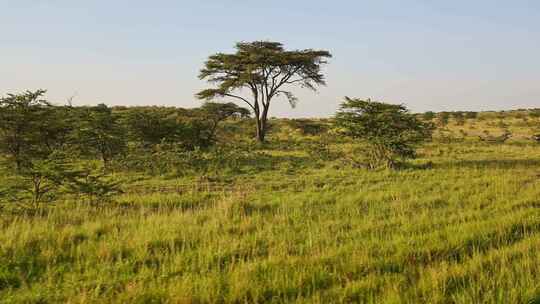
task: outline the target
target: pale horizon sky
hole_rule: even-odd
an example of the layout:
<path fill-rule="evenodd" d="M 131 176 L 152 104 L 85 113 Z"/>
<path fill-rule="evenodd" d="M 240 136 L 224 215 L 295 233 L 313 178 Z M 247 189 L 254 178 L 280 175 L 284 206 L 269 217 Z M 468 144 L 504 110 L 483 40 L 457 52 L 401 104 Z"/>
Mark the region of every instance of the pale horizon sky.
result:
<path fill-rule="evenodd" d="M 52 102 L 63 103 L 72 95 L 76 105 L 104 103 L 111 105 L 157 105 L 192 107 L 201 105 L 193 94 L 209 86 L 196 77 L 207 56 L 217 52 L 231 52 L 236 41 L 268 40 L 281 42 L 289 49 L 315 48 L 329 50 L 334 56 L 324 69 L 328 85 L 315 93 L 308 90 L 295 90 L 300 99 L 297 108 L 291 110 L 286 100 L 275 100 L 270 111 L 272 117 L 326 117 L 334 114 L 344 96 L 367 98 L 394 103 L 404 103 L 413 111 L 497 110 L 540 107 L 540 1 L 459 0 L 453 1 L 324 1 L 312 0 L 282 1 L 215 0 L 197 1 L 142 1 L 0 0 L 0 95 L 42 88 L 48 90 L 47 96 Z"/>

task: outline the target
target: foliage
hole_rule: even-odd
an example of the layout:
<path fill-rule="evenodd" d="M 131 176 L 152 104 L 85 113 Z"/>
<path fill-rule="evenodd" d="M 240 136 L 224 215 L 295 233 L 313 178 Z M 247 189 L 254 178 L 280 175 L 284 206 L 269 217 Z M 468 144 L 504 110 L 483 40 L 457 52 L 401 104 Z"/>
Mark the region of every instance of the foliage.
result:
<path fill-rule="evenodd" d="M 449 121 L 450 115 L 450 113 L 448 112 L 439 112 L 437 115 L 437 123 L 439 127 L 443 127 L 447 125 Z"/>
<path fill-rule="evenodd" d="M 204 110 L 189 111 L 182 109 L 177 109 L 157 108 L 153 108 L 140 108 L 127 111 L 123 114 L 125 123 L 130 135 L 130 139 L 135 142 L 140 144 L 146 148 L 150 148 L 160 144 L 177 145 L 181 145 L 185 149 L 192 150 L 198 147 L 209 147 L 213 143 L 212 132 L 216 132 L 212 129 L 214 122 L 204 114 Z"/>
<path fill-rule="evenodd" d="M 321 121 L 316 121 L 311 119 L 291 119 L 286 122 L 292 127 L 299 130 L 304 135 L 319 135 L 329 130 L 329 126 Z"/>
<path fill-rule="evenodd" d="M 465 116 L 463 112 L 457 111 L 452 113 L 454 120 L 455 118 L 456 124 L 456 125 L 461 126 L 463 126 L 465 123 Z"/>
<path fill-rule="evenodd" d="M 465 112 L 465 118 L 468 119 L 476 119 L 478 117 L 478 113 L 477 112 L 469 111 L 467 112 Z"/>
<path fill-rule="evenodd" d="M 112 159 L 117 156 L 124 154 L 127 148 L 127 133 L 125 129 L 119 122 L 119 116 L 113 113 L 111 109 L 103 104 L 94 107 L 83 109 L 80 119 L 79 128 L 76 129 L 74 136 L 80 150 L 89 153 L 97 154 L 106 168 Z"/>
<path fill-rule="evenodd" d="M 383 165 L 387 167 L 394 167 L 397 159 L 402 158 L 411 158 L 415 156 L 415 150 L 414 145 L 422 142 L 431 137 L 432 128 L 431 124 L 422 122 L 413 115 L 402 105 L 396 105 L 377 102 L 369 100 L 351 99 L 347 97 L 345 101 L 341 106 L 340 110 L 336 115 L 336 126 L 341 129 L 344 134 L 353 138 L 364 140 L 368 148 L 369 166 L 372 168 Z"/>
<path fill-rule="evenodd" d="M 211 122 L 211 123 L 208 129 L 209 134 L 207 139 L 210 141 L 215 141 L 216 132 L 218 127 L 219 123 L 227 119 L 232 117 L 237 118 L 245 118 L 249 117 L 250 113 L 248 109 L 241 107 L 233 103 L 224 103 L 206 102 L 201 106 L 200 111 L 203 117 Z"/>
<path fill-rule="evenodd" d="M 76 177 L 78 172 L 72 168 L 66 156 L 59 152 L 53 152 L 47 158 L 39 159 L 33 159 L 25 163 L 25 166 L 18 169 L 11 175 L 9 188 L 3 200 L 7 200 L 11 203 L 16 203 L 22 206 L 33 209 L 41 208 L 43 204 L 49 203 L 53 202 L 61 190 L 61 187 L 73 181 Z"/>
<path fill-rule="evenodd" d="M 532 118 L 539 118 L 540 116 L 540 109 L 532 109 L 531 111 L 530 109 L 529 116 Z"/>
<path fill-rule="evenodd" d="M 314 90 L 319 86 L 325 84 L 324 76 L 321 72 L 321 67 L 331 55 L 328 51 L 308 49 L 304 50 L 286 51 L 280 42 L 255 41 L 247 43 L 241 42 L 236 44 L 236 53 L 232 54 L 219 53 L 209 57 L 199 75 L 199 79 L 206 79 L 211 83 L 215 83 L 217 88 L 203 90 L 197 94 L 197 98 L 208 100 L 220 97 L 228 97 L 240 100 L 248 105 L 253 112 L 257 123 L 257 137 L 260 141 L 264 141 L 267 130 L 268 111 L 273 97 L 285 96 L 292 107 L 296 105 L 297 99 L 287 87 L 292 86 L 298 86 Z M 251 93 L 252 99 L 237 94 L 242 90 L 246 90 Z"/>
<path fill-rule="evenodd" d="M 121 186 L 122 181 L 112 178 L 102 171 L 90 168 L 86 168 L 81 170 L 76 179 L 74 179 L 72 183 L 68 184 L 68 188 L 71 193 L 75 193 L 87 198 L 88 202 L 91 204 L 95 204 L 113 201 L 114 197 L 122 193 Z"/>
<path fill-rule="evenodd" d="M 162 111 L 158 111 L 155 109 L 138 109 L 130 112 L 126 117 L 126 121 L 130 134 L 130 138 L 135 141 L 140 143 L 146 147 L 150 147 L 165 142 L 171 143 L 174 142 L 180 142 L 181 140 L 187 132 L 187 126 L 176 119 L 176 115 Z"/>
<path fill-rule="evenodd" d="M 423 119 L 427 121 L 432 121 L 436 116 L 436 114 L 432 111 L 428 111 L 423 114 Z"/>
<path fill-rule="evenodd" d="M 42 99 L 44 89 L 33 92 L 28 91 L 21 94 L 11 94 L 0 100 L 0 139 L 7 161 L 3 165 L 3 169 L 11 173 L 8 189 L 1 192 L 4 199 L 36 209 L 44 203 L 53 201 L 55 194 L 66 181 L 72 178 L 73 174 L 67 161 L 66 150 L 69 140 L 69 135 L 73 128 L 73 121 L 69 119 L 70 109 L 66 107 L 55 107 L 50 103 Z"/>
<path fill-rule="evenodd" d="M 35 158 L 45 158 L 56 149 L 58 149 L 65 144 L 69 128 L 65 122 L 62 111 L 54 111 L 52 105 L 41 98 L 45 93 L 44 89 L 33 92 L 28 91 L 21 94 L 8 94 L 7 97 L 0 99 L 0 151 L 11 159 L 17 168 L 21 169 Z"/>

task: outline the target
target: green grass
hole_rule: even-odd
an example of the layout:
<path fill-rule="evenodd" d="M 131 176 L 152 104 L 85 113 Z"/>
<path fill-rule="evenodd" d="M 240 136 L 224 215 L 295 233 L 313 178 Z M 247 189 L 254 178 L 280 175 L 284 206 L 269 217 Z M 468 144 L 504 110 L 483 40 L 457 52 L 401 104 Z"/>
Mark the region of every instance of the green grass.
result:
<path fill-rule="evenodd" d="M 371 171 L 353 168 L 340 158 L 324 161 L 315 159 L 303 148 L 282 149 L 280 144 L 271 145 L 257 158 L 244 160 L 242 169 L 185 176 L 133 176 L 120 172 L 126 192 L 113 203 L 94 207 L 67 200 L 58 203 L 39 216 L 4 212 L 0 221 L 0 303 L 99 303 L 251 303 L 255 302 L 340 303 L 539 303 L 540 297 L 540 146 L 523 140 L 511 141 L 505 144 L 490 144 L 467 140 L 453 143 L 431 143 L 421 149 L 420 158 L 397 171 Z M 332 150 L 346 150 L 349 144 L 334 143 Z"/>

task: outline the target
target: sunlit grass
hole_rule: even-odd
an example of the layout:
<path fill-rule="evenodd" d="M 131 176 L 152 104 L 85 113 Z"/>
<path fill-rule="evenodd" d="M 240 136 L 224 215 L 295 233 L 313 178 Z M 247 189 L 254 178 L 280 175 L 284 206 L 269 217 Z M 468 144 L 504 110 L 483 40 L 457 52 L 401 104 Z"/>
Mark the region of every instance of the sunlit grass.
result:
<path fill-rule="evenodd" d="M 118 178 L 125 180 L 124 192 L 114 203 L 93 207 L 68 200 L 48 209 L 45 215 L 36 216 L 14 213 L 4 213 L 0 222 L 0 303 L 30 302 L 205 303 L 235 302 L 240 303 L 264 302 L 333 303 L 526 303 L 540 298 L 540 146 L 524 141 L 495 144 L 465 141 L 452 143 L 431 143 L 419 150 L 420 158 L 395 171 L 371 171 L 355 168 L 338 159 L 321 162 L 302 150 L 283 151 L 270 146 L 260 168 L 240 170 L 236 175 L 213 172 L 208 176 L 131 177 L 118 172 Z M 335 144 L 334 149 L 346 149 L 347 144 Z"/>

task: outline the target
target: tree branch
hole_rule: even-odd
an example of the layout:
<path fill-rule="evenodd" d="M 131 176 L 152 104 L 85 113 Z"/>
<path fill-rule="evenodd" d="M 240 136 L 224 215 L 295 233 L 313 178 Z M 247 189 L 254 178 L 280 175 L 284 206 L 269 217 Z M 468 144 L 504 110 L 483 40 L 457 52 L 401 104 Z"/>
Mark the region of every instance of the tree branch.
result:
<path fill-rule="evenodd" d="M 224 93 L 223 96 L 226 96 L 239 99 L 243 101 L 249 105 L 254 111 L 255 109 L 255 108 L 253 104 L 248 101 L 248 100 L 240 96 L 235 95 L 227 93 Z"/>

